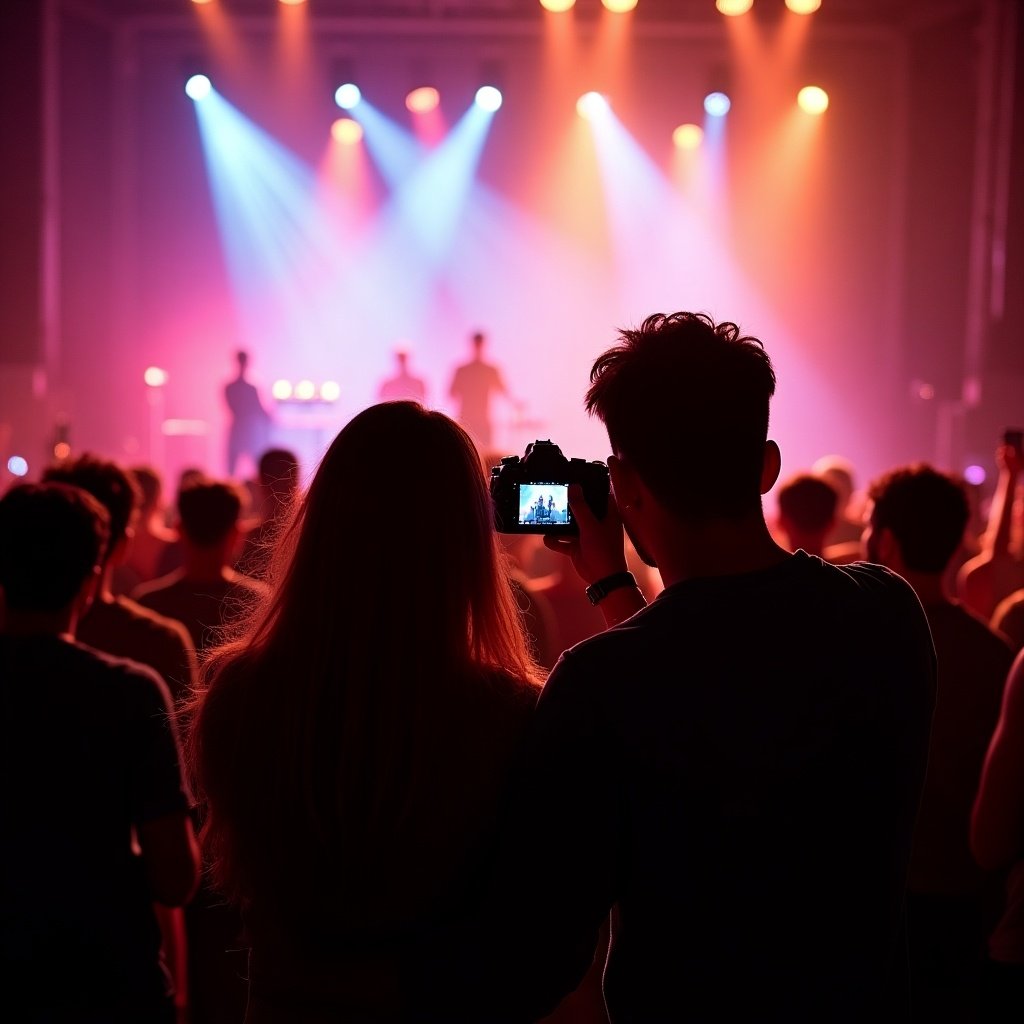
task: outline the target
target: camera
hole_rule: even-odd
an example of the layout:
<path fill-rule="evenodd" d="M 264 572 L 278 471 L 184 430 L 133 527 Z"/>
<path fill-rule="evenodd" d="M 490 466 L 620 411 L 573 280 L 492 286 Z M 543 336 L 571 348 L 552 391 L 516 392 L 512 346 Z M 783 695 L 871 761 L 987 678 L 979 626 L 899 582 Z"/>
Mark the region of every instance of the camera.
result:
<path fill-rule="evenodd" d="M 558 446 L 549 440 L 536 440 L 527 445 L 523 458 L 512 456 L 502 458 L 499 465 L 492 467 L 489 485 L 494 509 L 495 526 L 498 532 L 508 534 L 554 534 L 575 535 L 579 530 L 568 505 L 568 486 L 574 482 L 581 486 L 588 505 L 596 517 L 603 518 L 607 511 L 610 486 L 607 466 L 602 462 L 565 457 Z"/>

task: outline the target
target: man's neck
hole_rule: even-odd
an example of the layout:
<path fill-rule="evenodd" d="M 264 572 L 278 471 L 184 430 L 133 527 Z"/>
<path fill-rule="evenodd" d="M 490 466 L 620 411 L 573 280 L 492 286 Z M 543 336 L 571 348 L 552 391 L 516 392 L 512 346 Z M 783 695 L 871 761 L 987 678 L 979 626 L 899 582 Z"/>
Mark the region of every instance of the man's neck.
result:
<path fill-rule="evenodd" d="M 924 573 L 901 567 L 894 570 L 912 586 L 923 606 L 938 606 L 952 603 L 952 598 L 947 585 L 945 573 Z"/>
<path fill-rule="evenodd" d="M 774 541 L 761 514 L 742 519 L 696 524 L 677 525 L 661 549 L 655 552 L 663 581 L 666 587 L 674 583 L 697 578 L 737 575 L 769 569 L 781 564 L 792 556 Z"/>
<path fill-rule="evenodd" d="M 74 640 L 75 614 L 71 609 L 58 612 L 18 611 L 7 608 L 4 617 L 3 632 L 8 635 L 17 636 L 50 636 L 71 642 Z"/>
<path fill-rule="evenodd" d="M 183 567 L 184 578 L 191 582 L 198 583 L 210 583 L 233 579 L 233 575 L 227 566 L 226 553 L 220 547 L 211 549 L 186 547 L 183 560 Z"/>

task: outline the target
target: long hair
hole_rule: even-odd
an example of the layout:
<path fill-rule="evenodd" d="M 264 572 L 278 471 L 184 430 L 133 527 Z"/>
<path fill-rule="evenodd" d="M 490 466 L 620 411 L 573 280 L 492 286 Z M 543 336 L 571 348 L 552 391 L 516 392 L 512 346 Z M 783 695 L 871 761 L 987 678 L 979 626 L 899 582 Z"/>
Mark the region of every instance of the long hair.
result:
<path fill-rule="evenodd" d="M 323 851 L 345 850 L 340 874 L 372 863 L 379 852 L 401 841 L 429 791 L 431 758 L 473 692 L 499 678 L 536 686 L 541 676 L 529 648 L 494 528 L 491 503 L 478 454 L 468 434 L 446 415 L 405 401 L 376 404 L 354 417 L 333 440 L 308 489 L 282 527 L 267 578 L 269 592 L 205 664 L 204 682 L 189 711 L 189 751 L 204 808 L 203 841 L 216 885 L 238 903 L 310 868 Z"/>

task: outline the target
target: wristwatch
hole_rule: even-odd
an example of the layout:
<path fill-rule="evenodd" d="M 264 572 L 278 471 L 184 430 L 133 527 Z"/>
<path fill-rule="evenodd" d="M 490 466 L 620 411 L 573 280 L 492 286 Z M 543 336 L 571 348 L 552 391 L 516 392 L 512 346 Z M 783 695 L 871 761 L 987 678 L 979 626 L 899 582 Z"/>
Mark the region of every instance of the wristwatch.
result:
<path fill-rule="evenodd" d="M 592 605 L 597 605 L 612 591 L 625 587 L 639 587 L 632 572 L 624 571 L 610 575 L 598 580 L 586 588 L 585 592 L 587 597 Z"/>

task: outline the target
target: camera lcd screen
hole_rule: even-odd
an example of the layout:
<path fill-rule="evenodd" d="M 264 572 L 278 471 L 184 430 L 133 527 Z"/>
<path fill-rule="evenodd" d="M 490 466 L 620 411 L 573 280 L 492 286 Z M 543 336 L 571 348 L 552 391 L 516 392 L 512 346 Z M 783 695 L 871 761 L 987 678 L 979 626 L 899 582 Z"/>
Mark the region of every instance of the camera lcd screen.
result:
<path fill-rule="evenodd" d="M 518 525 L 539 528 L 549 527 L 556 530 L 560 527 L 567 527 L 571 522 L 571 515 L 568 504 L 568 484 L 553 482 L 533 482 L 518 484 Z"/>

